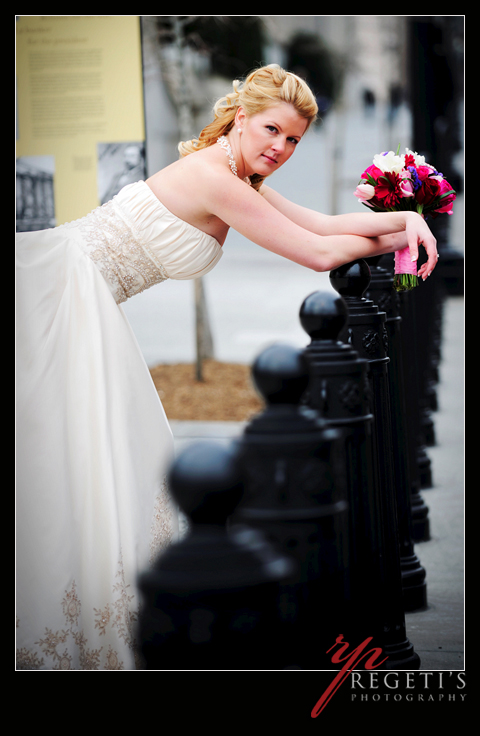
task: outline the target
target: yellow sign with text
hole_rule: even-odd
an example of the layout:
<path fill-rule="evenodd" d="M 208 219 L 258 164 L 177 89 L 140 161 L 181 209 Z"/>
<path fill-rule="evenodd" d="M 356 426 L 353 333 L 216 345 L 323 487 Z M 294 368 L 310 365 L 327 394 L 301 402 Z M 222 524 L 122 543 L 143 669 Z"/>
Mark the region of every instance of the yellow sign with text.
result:
<path fill-rule="evenodd" d="M 17 86 L 17 230 L 40 229 L 77 219 L 110 198 L 124 185 L 145 177 L 145 136 L 140 16 L 19 16 L 17 20 L 16 64 Z"/>

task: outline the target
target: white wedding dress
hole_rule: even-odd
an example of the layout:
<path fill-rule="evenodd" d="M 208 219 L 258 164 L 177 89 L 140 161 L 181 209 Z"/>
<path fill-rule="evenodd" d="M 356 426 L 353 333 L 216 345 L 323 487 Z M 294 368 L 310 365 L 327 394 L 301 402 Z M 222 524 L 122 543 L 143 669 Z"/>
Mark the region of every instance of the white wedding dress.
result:
<path fill-rule="evenodd" d="M 215 239 L 173 215 L 158 200 L 144 181 L 126 186 L 115 198 L 80 220 L 52 229 L 18 235 L 17 250 L 17 609 L 17 669 L 134 669 L 139 666 L 135 638 L 139 603 L 136 585 L 138 575 L 176 534 L 177 520 L 164 480 L 173 455 L 173 436 L 147 367 L 120 304 L 133 295 L 166 279 L 192 279 L 209 272 L 221 258 L 222 248 Z"/>

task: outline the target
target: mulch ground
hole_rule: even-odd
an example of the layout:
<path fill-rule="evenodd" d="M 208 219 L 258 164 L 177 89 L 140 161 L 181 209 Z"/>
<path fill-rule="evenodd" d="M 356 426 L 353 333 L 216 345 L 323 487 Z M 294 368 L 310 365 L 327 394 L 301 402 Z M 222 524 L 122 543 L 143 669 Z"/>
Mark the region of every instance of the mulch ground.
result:
<path fill-rule="evenodd" d="M 208 359 L 203 365 L 203 381 L 196 380 L 195 364 L 158 365 L 149 370 L 168 418 L 172 420 L 227 421 L 246 421 L 263 409 L 264 405 L 252 383 L 250 366 L 224 363 Z"/>

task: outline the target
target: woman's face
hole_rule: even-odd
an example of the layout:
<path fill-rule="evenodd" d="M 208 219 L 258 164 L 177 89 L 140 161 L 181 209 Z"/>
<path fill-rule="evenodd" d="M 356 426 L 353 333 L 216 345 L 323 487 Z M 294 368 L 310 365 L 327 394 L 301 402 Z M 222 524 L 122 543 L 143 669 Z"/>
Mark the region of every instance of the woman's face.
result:
<path fill-rule="evenodd" d="M 240 151 L 245 169 L 244 176 L 250 176 L 255 173 L 264 176 L 269 176 L 290 158 L 306 130 L 308 124 L 306 119 L 300 116 L 290 103 L 282 102 L 248 118 L 243 108 L 239 108 L 236 120 L 237 128 L 241 128 L 240 143 Z"/>

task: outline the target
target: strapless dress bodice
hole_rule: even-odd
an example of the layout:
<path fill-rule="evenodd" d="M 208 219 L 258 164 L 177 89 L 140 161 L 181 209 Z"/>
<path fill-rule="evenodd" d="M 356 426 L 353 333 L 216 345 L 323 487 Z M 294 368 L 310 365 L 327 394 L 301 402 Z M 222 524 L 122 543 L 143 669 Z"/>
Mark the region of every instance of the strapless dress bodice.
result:
<path fill-rule="evenodd" d="M 217 264 L 223 253 L 222 248 L 216 239 L 177 217 L 162 204 L 143 180 L 126 186 L 111 200 L 80 219 L 62 226 L 77 235 L 76 240 L 84 252 L 93 260 L 105 279 L 117 303 L 123 302 L 134 295 L 167 279 L 193 279 L 205 275 Z"/>

